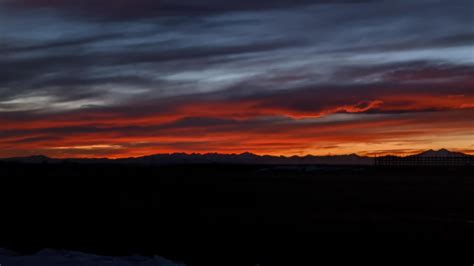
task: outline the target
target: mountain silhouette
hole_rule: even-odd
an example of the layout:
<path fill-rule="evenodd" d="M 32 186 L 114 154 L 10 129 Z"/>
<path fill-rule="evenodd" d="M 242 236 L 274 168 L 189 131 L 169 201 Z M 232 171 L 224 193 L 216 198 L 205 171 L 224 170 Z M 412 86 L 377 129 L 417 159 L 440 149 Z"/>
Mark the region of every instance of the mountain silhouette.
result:
<path fill-rule="evenodd" d="M 57 159 L 53 159 L 43 155 L 32 155 L 34 156 L 23 157 L 19 157 L 2 159 L 2 161 L 8 161 L 26 163 L 51 163 L 57 161 Z"/>
<path fill-rule="evenodd" d="M 56 159 L 41 155 L 37 155 L 28 157 L 11 158 L 3 159 L 0 161 L 30 163 L 110 163 L 141 164 L 156 164 L 160 165 L 173 164 L 293 164 L 291 165 L 306 164 L 339 165 L 371 165 L 375 162 L 373 157 L 360 156 L 356 154 L 341 155 L 316 156 L 312 155 L 284 157 L 286 156 L 257 155 L 249 152 L 238 154 L 231 154 L 209 153 L 204 154 L 196 153 L 189 154 L 185 153 L 158 154 L 140 157 L 124 158 L 120 159 L 94 158 L 82 158 L 76 159 L 72 158 L 66 159 Z M 428 150 L 418 154 L 407 156 L 408 158 L 419 157 L 470 157 L 470 155 L 458 152 L 452 152 L 445 149 L 436 150 Z M 397 157 L 389 155 L 383 157 Z"/>
<path fill-rule="evenodd" d="M 446 149 L 441 149 L 437 151 L 431 149 L 429 150 L 412 156 L 417 157 L 461 157 L 468 156 L 468 155 L 458 152 L 452 152 Z"/>

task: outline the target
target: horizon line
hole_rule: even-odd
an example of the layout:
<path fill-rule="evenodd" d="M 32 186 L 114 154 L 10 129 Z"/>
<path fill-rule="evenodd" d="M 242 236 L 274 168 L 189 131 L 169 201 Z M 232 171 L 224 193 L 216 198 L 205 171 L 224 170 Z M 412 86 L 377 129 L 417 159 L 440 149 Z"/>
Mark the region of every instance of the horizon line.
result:
<path fill-rule="evenodd" d="M 474 151 L 472 152 L 458 151 L 458 149 L 453 149 L 453 150 L 442 148 L 437 150 L 433 149 L 423 150 L 419 150 L 414 152 L 406 153 L 402 155 L 387 152 L 387 153 L 372 154 L 370 153 L 362 155 L 359 153 L 335 154 L 318 155 L 312 154 L 296 155 L 279 155 L 263 154 L 253 153 L 248 151 L 239 153 L 231 153 L 209 152 L 202 153 L 198 152 L 188 152 L 154 153 L 145 155 L 133 156 L 121 156 L 115 157 L 111 156 L 97 157 L 92 156 L 90 157 L 56 157 L 50 156 L 43 154 L 34 154 L 22 156 L 6 157 L 0 157 L 0 160 L 9 159 L 25 158 L 38 157 L 45 157 L 51 159 L 65 160 L 70 159 L 104 159 L 111 160 L 130 159 L 134 159 L 152 156 L 161 155 L 174 155 L 178 154 L 191 155 L 240 155 L 249 154 L 254 155 L 260 157 L 282 157 L 286 158 L 299 157 L 326 157 L 349 156 L 354 155 L 359 157 L 372 158 L 382 157 L 389 156 L 402 157 L 406 157 L 421 154 L 425 152 L 433 151 L 437 152 L 442 151 L 447 151 L 451 153 L 460 153 L 464 155 L 470 156 L 474 156 Z"/>

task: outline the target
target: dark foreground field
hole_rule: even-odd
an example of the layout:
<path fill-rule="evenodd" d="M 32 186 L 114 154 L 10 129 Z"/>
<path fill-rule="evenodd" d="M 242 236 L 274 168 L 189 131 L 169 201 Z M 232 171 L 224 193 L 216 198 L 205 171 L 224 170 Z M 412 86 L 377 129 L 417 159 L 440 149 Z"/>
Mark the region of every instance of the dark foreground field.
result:
<path fill-rule="evenodd" d="M 0 246 L 24 253 L 32 253 L 44 248 L 75 250 L 105 255 L 156 254 L 191 265 L 273 265 L 285 262 L 289 265 L 311 265 L 323 258 L 351 260 L 352 256 L 377 258 L 377 254 L 386 254 L 385 260 L 392 260 L 394 256 L 407 254 L 436 257 L 443 255 L 469 259 L 474 237 L 474 180 L 472 168 L 394 169 L 363 167 L 204 165 L 153 166 L 74 164 L 31 164 L 1 163 L 0 167 L 1 197 Z"/>

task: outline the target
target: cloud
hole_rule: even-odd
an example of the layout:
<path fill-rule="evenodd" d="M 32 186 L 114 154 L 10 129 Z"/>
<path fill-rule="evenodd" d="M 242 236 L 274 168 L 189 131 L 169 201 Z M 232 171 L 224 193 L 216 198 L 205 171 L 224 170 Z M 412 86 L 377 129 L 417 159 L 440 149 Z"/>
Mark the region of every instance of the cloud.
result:
<path fill-rule="evenodd" d="M 387 52 L 408 50 L 441 48 L 445 48 L 461 46 L 472 46 L 474 43 L 474 33 L 470 32 L 468 33 L 462 33 L 450 35 L 446 35 L 441 37 L 434 37 L 431 39 L 414 39 L 408 40 L 374 44 L 365 46 L 358 46 L 347 48 L 339 49 L 328 51 L 333 53 L 340 52 L 354 53 L 359 52 Z"/>
<path fill-rule="evenodd" d="M 90 44 L 127 37 L 127 35 L 123 34 L 114 33 L 112 34 L 101 34 L 93 36 L 88 36 L 80 38 L 69 39 L 65 40 L 58 40 L 52 41 L 48 43 L 36 44 L 32 44 L 24 46 L 18 46 L 14 43 L 4 43 L 0 50 L 0 54 L 8 55 L 12 53 L 31 52 L 41 50 L 46 50 L 79 46 L 84 45 Z"/>
<path fill-rule="evenodd" d="M 457 83 L 451 81 L 427 83 L 423 77 L 423 83 L 385 83 L 338 86 L 333 85 L 304 87 L 276 92 L 255 90 L 253 94 L 228 94 L 221 92 L 180 96 L 134 103 L 127 106 L 101 108 L 54 114 L 22 113 L 19 120 L 11 116 L 0 115 L 0 120 L 7 129 L 0 132 L 0 145 L 6 152 L 10 149 L 30 150 L 58 156 L 68 155 L 73 156 L 117 156 L 144 155 L 148 153 L 180 151 L 195 152 L 241 152 L 249 150 L 260 153 L 293 154 L 321 152 L 314 147 L 335 146 L 331 151 L 344 151 L 344 143 L 377 143 L 376 150 L 386 150 L 381 143 L 394 143 L 386 145 L 392 147 L 434 134 L 438 136 L 450 136 L 451 140 L 442 142 L 448 144 L 455 139 L 463 143 L 472 135 L 473 124 L 470 118 L 474 109 L 462 105 L 473 101 L 472 82 L 468 76 L 459 75 L 465 79 L 455 79 Z M 433 144 L 421 141 L 420 148 Z M 115 149 L 103 149 L 104 145 L 112 145 Z M 89 149 L 77 149 L 86 146 L 97 147 Z"/>
<path fill-rule="evenodd" d="M 84 151 L 89 156 L 103 157 L 105 151 L 113 151 L 109 156 L 118 157 L 144 155 L 153 153 L 182 151 L 189 152 L 242 152 L 249 150 L 262 154 L 288 154 L 313 153 L 318 154 L 330 152 L 343 153 L 348 150 L 342 149 L 347 145 L 355 146 L 365 143 L 367 147 L 380 150 L 384 147 L 390 149 L 404 143 L 419 150 L 428 145 L 433 145 L 432 141 L 441 140 L 427 137 L 434 132 L 439 136 L 456 136 L 457 141 L 466 141 L 469 137 L 470 127 L 466 120 L 466 115 L 472 115 L 472 110 L 468 112 L 434 113 L 425 113 L 407 116 L 390 116 L 358 118 L 351 120 L 320 123 L 296 123 L 291 120 L 275 122 L 235 121 L 210 126 L 206 123 L 199 125 L 169 127 L 143 126 L 111 127 L 107 128 L 79 128 L 31 130 L 20 132 L 9 137 L 3 136 L 0 144 L 3 154 L 8 154 L 9 149 L 43 153 L 56 156 L 84 156 Z M 44 134 L 48 136 L 55 136 L 54 140 L 39 140 L 35 142 L 18 142 L 14 140 L 24 134 Z M 334 148 L 319 149 L 318 146 L 338 146 Z M 436 145 L 451 144 L 449 140 Z M 414 139 L 420 139 L 420 143 L 413 143 Z M 103 148 L 110 146 L 114 149 Z"/>
<path fill-rule="evenodd" d="M 87 0 L 79 1 L 57 0 L 52 1 L 22 0 L 7 0 L 6 4 L 17 8 L 30 9 L 50 8 L 89 17 L 93 16 L 106 19 L 124 20 L 124 19 L 163 16 L 196 16 L 239 11 L 254 11 L 278 8 L 289 8 L 302 5 L 319 4 L 346 3 L 359 3 L 368 1 L 354 0 L 265 0 L 261 1 L 241 0 L 238 1 L 234 0 L 229 1 L 209 0 L 196 1 L 190 0 L 156 1 L 150 0 L 137 0 L 133 1 L 129 0 L 103 1 Z"/>
<path fill-rule="evenodd" d="M 471 1 L 213 1 L 150 1 L 146 0 L 130 1 L 36 1 L 25 0 L 0 2 L 0 70 L 0 156 L 11 154 L 42 153 L 59 156 L 111 156 L 142 155 L 159 151 L 209 151 L 295 154 L 325 152 L 338 153 L 364 151 L 370 143 L 371 151 L 404 150 L 403 144 L 414 149 L 442 145 L 446 148 L 462 149 L 472 136 L 472 126 L 474 59 L 470 47 L 473 43 Z"/>

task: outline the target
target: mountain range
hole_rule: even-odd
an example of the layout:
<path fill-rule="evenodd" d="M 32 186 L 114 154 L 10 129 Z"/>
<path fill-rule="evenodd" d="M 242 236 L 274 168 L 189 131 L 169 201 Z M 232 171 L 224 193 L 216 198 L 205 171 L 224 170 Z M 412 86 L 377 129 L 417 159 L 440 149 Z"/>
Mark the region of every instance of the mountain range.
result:
<path fill-rule="evenodd" d="M 355 154 L 343 155 L 316 156 L 312 155 L 287 157 L 283 156 L 258 155 L 246 152 L 241 154 L 229 154 L 209 153 L 203 154 L 195 153 L 189 154 L 183 153 L 161 154 L 139 157 L 116 159 L 99 158 L 101 159 L 87 158 L 56 159 L 41 155 L 26 157 L 10 158 L 0 159 L 0 161 L 11 162 L 34 163 L 62 163 L 66 162 L 81 163 L 110 163 L 166 165 L 173 164 L 209 164 L 213 163 L 228 164 L 315 164 L 338 165 L 371 165 L 375 162 L 373 157 L 360 156 Z M 452 152 L 445 149 L 438 150 L 430 150 L 406 157 L 470 157 L 473 156 L 458 152 Z"/>

